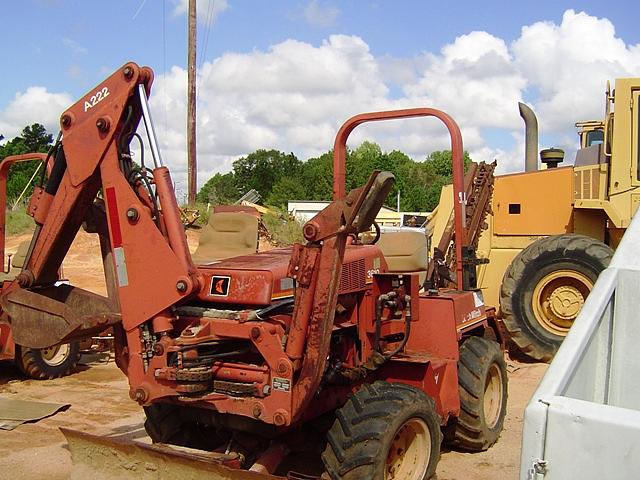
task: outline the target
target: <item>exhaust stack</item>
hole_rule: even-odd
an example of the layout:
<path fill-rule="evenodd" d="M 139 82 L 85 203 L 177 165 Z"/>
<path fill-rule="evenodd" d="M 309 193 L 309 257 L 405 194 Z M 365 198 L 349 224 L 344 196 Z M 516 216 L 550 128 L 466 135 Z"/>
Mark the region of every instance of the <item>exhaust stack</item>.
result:
<path fill-rule="evenodd" d="M 536 115 L 530 107 L 520 101 L 518 104 L 521 118 L 522 117 L 525 123 L 525 172 L 536 171 L 538 168 L 538 163 L 537 159 L 538 155 L 538 124 Z"/>

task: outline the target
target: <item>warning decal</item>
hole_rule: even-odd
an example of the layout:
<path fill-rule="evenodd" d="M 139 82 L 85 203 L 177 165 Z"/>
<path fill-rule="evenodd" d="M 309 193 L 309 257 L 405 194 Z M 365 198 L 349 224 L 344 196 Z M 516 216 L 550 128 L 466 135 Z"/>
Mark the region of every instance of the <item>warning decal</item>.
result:
<path fill-rule="evenodd" d="M 229 290 L 230 280 L 230 276 L 213 276 L 211 279 L 210 295 L 217 296 L 228 296 Z"/>
<path fill-rule="evenodd" d="M 290 391 L 291 384 L 289 379 L 283 378 L 274 377 L 272 382 L 272 386 L 273 390 L 283 391 L 287 391 L 286 392 Z"/>

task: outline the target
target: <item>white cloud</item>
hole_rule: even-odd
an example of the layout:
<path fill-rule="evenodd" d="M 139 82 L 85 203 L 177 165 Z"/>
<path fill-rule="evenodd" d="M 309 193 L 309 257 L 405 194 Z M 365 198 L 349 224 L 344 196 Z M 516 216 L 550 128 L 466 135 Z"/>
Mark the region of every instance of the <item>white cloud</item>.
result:
<path fill-rule="evenodd" d="M 291 39 L 274 45 L 266 51 L 237 52 L 227 53 L 204 65 L 200 73 L 198 113 L 200 169 L 212 171 L 228 171 L 233 160 L 258 148 L 274 148 L 295 153 L 303 159 L 331 149 L 336 130 L 351 115 L 365 111 L 423 106 L 439 108 L 450 114 L 461 125 L 465 147 L 478 161 L 498 159 L 500 172 L 520 170 L 523 163 L 523 123 L 518 114 L 517 101 L 528 100 L 538 112 L 542 132 L 558 147 L 575 148 L 567 138 L 577 139 L 572 126 L 577 119 L 602 116 L 604 79 L 636 72 L 640 56 L 640 46 L 628 46 L 618 39 L 610 21 L 567 10 L 560 25 L 542 21 L 523 28 L 521 36 L 511 44 L 486 32 L 473 32 L 459 37 L 439 51 L 412 58 L 375 58 L 361 37 L 334 34 L 317 46 Z M 349 139 L 352 146 L 369 137 L 386 149 L 398 148 L 417 158 L 422 158 L 435 149 L 449 148 L 448 135 L 436 121 L 409 121 L 358 127 Z M 167 77 L 168 99 L 179 99 L 180 106 L 169 109 L 181 118 L 180 125 L 172 127 L 175 139 L 184 136 L 184 70 L 174 68 Z M 490 145 L 483 136 L 486 129 L 503 129 L 505 139 L 500 145 Z M 184 171 L 184 147 L 176 149 L 175 166 Z M 589 47 L 591 41 L 602 46 L 605 56 L 598 50 Z"/>
<path fill-rule="evenodd" d="M 473 32 L 456 39 L 454 43 L 445 46 L 439 55 L 432 55 L 429 64 L 418 81 L 405 87 L 408 98 L 421 99 L 428 104 L 444 109 L 461 123 L 484 127 L 509 127 L 517 118 L 517 101 L 521 100 L 526 81 L 514 66 L 512 58 L 504 41 L 485 32 Z"/>
<path fill-rule="evenodd" d="M 530 26 L 523 27 L 521 36 L 513 45 L 517 67 L 541 96 L 534 104 L 542 131 L 553 131 L 564 128 L 579 119 L 599 118 L 603 116 L 605 81 L 620 77 L 637 76 L 640 69 L 640 45 L 625 45 L 623 40 L 615 36 L 615 28 L 608 19 L 594 17 L 582 12 L 577 13 L 573 10 L 566 10 L 559 26 L 549 22 L 538 22 Z"/>
<path fill-rule="evenodd" d="M 220 14 L 229 8 L 228 1 L 226 0 L 199 0 L 196 4 L 196 14 L 199 22 L 205 24 L 214 23 Z M 175 16 L 180 16 L 188 13 L 189 0 L 173 0 L 174 5 L 173 14 Z"/>
<path fill-rule="evenodd" d="M 475 160 L 498 160 L 500 172 L 523 169 L 523 123 L 518 114 L 517 101 L 525 100 L 536 110 L 544 140 L 539 147 L 558 146 L 567 149 L 569 160 L 577 139 L 573 125 L 578 120 L 603 116 L 605 80 L 640 72 L 640 45 L 626 45 L 609 21 L 567 9 L 560 23 L 539 22 L 523 27 L 519 38 L 511 43 L 483 31 L 463 34 L 437 52 L 427 52 L 414 58 L 375 57 L 362 37 L 333 34 L 318 45 L 290 39 L 263 50 L 228 52 L 205 63 L 199 73 L 198 98 L 198 154 L 201 185 L 211 173 L 229 171 L 234 160 L 259 148 L 272 148 L 294 153 L 302 160 L 331 149 L 336 131 L 347 118 L 359 112 L 427 106 L 445 110 L 460 124 L 466 148 Z M 158 74 L 150 100 L 164 156 L 180 189 L 186 178 L 186 70 L 175 66 L 164 75 Z M 384 150 L 399 149 L 420 160 L 432 151 L 449 147 L 448 135 L 442 126 L 432 120 L 411 120 L 358 127 L 349 139 L 351 147 L 368 138 L 379 143 Z M 42 121 L 42 112 L 52 112 L 52 123 L 70 102 L 34 86 L 0 113 L 0 132 L 9 137 L 31 121 Z M 41 101 L 36 108 L 25 104 L 28 98 Z M 176 5 L 178 14 L 186 6 L 186 0 Z M 227 2 L 216 1 L 217 8 L 227 9 Z M 504 132 L 498 142 L 496 132 Z M 28 112 L 38 112 L 27 119 Z"/>
<path fill-rule="evenodd" d="M 320 27 L 329 27 L 335 24 L 337 19 L 340 14 L 340 10 L 338 8 L 322 4 L 317 0 L 312 0 L 305 6 L 303 13 L 304 18 L 310 25 Z"/>
<path fill-rule="evenodd" d="M 288 40 L 273 46 L 267 51 L 254 51 L 246 54 L 228 53 L 204 65 L 200 72 L 198 91 L 198 142 L 199 170 L 208 172 L 229 171 L 234 160 L 259 148 L 273 148 L 294 153 L 303 159 L 320 154 L 332 148 L 335 134 L 342 122 L 358 112 L 394 108 L 394 102 L 388 99 L 388 89 L 382 80 L 378 63 L 363 40 L 355 36 L 334 35 L 317 46 L 293 40 Z M 185 100 L 186 71 L 175 66 L 166 76 L 159 75 L 153 88 L 152 107 L 159 133 L 166 135 L 162 140 L 166 162 L 182 177 L 185 168 Z M 352 136 L 351 145 L 356 145 L 366 137 L 368 129 L 360 126 Z M 403 148 L 396 138 L 395 142 L 379 141 L 384 147 Z M 399 125 L 382 128 L 379 132 L 402 132 Z M 419 155 L 425 155 L 430 151 L 422 148 Z M 418 141 L 412 137 L 411 145 L 419 145 Z M 421 136 L 420 146 L 424 147 L 425 137 Z M 442 135 L 441 149 L 447 145 Z M 397 101 L 399 107 L 409 106 Z M 201 173 L 201 183 L 207 180 Z M 165 122 L 165 111 L 170 112 Z M 368 130 L 377 135 L 375 128 Z"/>
<path fill-rule="evenodd" d="M 67 93 L 50 93 L 45 87 L 35 86 L 29 88 L 24 92 L 18 93 L 5 109 L 0 112 L 0 132 L 8 139 L 17 136 L 25 126 L 37 123 L 44 125 L 48 132 L 53 133 L 59 131 L 59 115 L 74 102 Z"/>
<path fill-rule="evenodd" d="M 364 41 L 357 37 L 334 35 L 317 47 L 300 41 L 289 40 L 273 46 L 268 52 L 256 51 L 246 54 L 228 53 L 203 66 L 199 88 L 199 136 L 207 142 L 201 144 L 201 156 L 206 157 L 216 151 L 222 154 L 240 156 L 258 148 L 276 148 L 286 151 L 293 151 L 302 158 L 320 153 L 330 148 L 336 129 L 345 118 L 365 109 L 371 109 L 373 105 L 386 106 L 387 88 L 380 79 L 377 63 Z"/>

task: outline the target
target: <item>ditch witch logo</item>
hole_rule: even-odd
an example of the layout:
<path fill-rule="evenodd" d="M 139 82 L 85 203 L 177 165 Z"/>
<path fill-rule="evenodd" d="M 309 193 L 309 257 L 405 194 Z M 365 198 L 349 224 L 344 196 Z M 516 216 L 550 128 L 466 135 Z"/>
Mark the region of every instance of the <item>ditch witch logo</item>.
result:
<path fill-rule="evenodd" d="M 210 295 L 217 296 L 227 296 L 229 291 L 230 277 L 226 276 L 212 276 L 211 282 Z"/>

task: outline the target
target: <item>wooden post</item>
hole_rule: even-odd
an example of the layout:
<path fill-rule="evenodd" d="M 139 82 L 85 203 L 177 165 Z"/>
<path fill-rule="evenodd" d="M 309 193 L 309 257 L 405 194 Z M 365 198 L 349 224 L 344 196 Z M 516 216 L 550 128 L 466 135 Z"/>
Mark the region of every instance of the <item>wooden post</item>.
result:
<path fill-rule="evenodd" d="M 196 0 L 189 0 L 188 41 L 188 108 L 187 117 L 188 175 L 188 193 L 187 198 L 190 205 L 195 203 L 197 187 L 196 135 L 196 30 L 197 26 L 196 9 Z"/>

